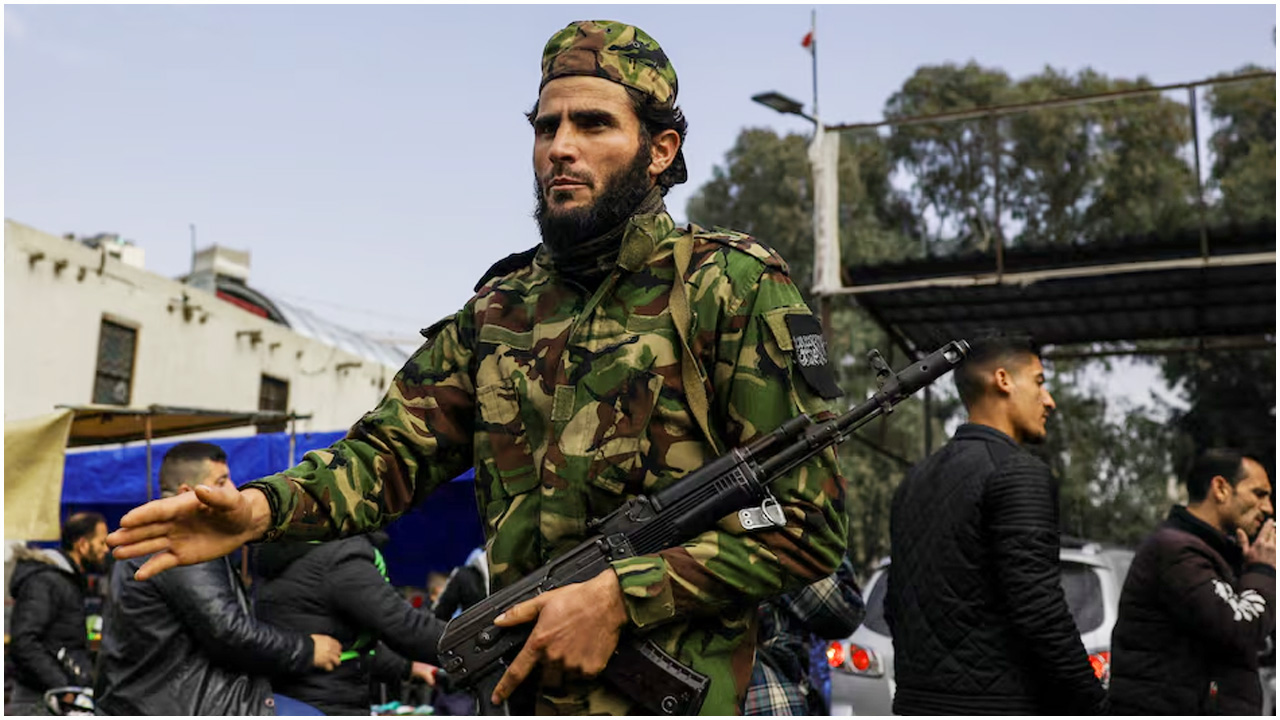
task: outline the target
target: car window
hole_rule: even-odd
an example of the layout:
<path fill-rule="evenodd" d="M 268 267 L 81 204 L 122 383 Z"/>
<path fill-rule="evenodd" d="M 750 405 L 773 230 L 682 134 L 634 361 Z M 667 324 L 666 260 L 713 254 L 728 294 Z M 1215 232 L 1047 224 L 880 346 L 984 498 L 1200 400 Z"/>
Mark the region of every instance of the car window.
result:
<path fill-rule="evenodd" d="M 1101 582 L 1096 570 L 1091 566 L 1070 562 L 1063 562 L 1061 566 L 1061 582 L 1069 608 L 1079 632 L 1083 634 L 1101 627 L 1105 618 L 1105 613 Z"/>
<path fill-rule="evenodd" d="M 1061 582 L 1069 609 L 1079 632 L 1083 634 L 1101 627 L 1105 619 L 1105 611 L 1101 583 L 1096 570 L 1091 566 L 1067 561 L 1062 563 Z M 892 635 L 884 616 L 884 604 L 888 583 L 888 567 L 872 579 L 870 593 L 866 600 L 866 615 L 862 624 L 869 629 L 884 636 Z"/>
<path fill-rule="evenodd" d="M 885 636 L 890 636 L 891 632 L 884 617 L 884 602 L 888 584 L 888 569 L 880 572 L 878 578 L 873 577 L 871 583 L 871 592 L 866 601 L 866 614 L 862 624 L 871 630 Z"/>

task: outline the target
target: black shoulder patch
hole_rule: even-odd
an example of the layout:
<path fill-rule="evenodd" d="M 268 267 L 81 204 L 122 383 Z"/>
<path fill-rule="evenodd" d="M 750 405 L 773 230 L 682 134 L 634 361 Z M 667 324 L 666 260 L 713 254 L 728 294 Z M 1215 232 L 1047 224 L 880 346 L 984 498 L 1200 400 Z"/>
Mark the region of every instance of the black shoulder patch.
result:
<path fill-rule="evenodd" d="M 834 378 L 820 323 L 814 316 L 807 314 L 787 314 L 785 320 L 792 338 L 794 360 L 807 384 L 821 397 L 828 400 L 834 399 L 844 395 Z"/>
<path fill-rule="evenodd" d="M 491 279 L 504 276 L 529 265 L 539 249 L 540 245 L 535 245 L 534 247 L 522 252 L 512 254 L 492 265 L 475 285 L 473 291 L 477 292 Z"/>

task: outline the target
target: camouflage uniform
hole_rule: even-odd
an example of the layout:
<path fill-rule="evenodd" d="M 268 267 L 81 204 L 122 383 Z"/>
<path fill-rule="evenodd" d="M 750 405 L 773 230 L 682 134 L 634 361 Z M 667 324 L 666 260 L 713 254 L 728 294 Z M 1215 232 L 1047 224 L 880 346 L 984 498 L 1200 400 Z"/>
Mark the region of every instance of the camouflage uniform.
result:
<path fill-rule="evenodd" d="M 716 456 L 690 409 L 682 376 L 682 345 L 668 305 L 676 275 L 673 251 L 678 239 L 693 233 L 692 261 L 683 280 L 692 313 L 689 340 L 710 404 L 709 420 L 721 448 L 743 445 L 801 412 L 826 413 L 826 404 L 801 377 L 788 316 L 811 318 L 779 255 L 745 235 L 676 228 L 668 213 L 633 215 L 624 231 L 616 265 L 593 293 L 557 275 L 544 248 L 503 261 L 460 312 L 429 329 L 427 341 L 399 372 L 383 401 L 330 449 L 308 453 L 299 467 L 251 484 L 267 493 L 274 524 L 267 536 L 315 539 L 348 535 L 384 525 L 426 498 L 432 490 L 474 464 L 476 500 L 483 519 L 493 589 L 503 588 L 588 537 L 587 521 L 606 515 L 634 495 L 657 491 Z M 680 661 L 713 679 L 702 713 L 733 714 L 746 690 L 753 665 L 756 601 L 833 573 L 845 548 L 844 482 L 830 449 L 771 486 L 789 521 L 785 528 L 745 533 L 735 514 L 683 546 L 615 563 L 632 631 L 646 633 Z M 562 689 L 542 688 L 539 712 L 626 712 L 638 708 L 600 682 L 568 682 Z"/>

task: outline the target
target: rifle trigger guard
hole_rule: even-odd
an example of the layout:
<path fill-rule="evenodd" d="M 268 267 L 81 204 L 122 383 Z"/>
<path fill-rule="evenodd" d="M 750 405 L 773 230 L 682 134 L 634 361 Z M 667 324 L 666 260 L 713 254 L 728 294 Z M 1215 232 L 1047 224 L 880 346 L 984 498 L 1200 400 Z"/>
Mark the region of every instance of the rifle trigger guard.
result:
<path fill-rule="evenodd" d="M 786 519 L 779 503 L 773 495 L 769 493 L 759 507 L 744 508 L 738 512 L 739 520 L 745 531 L 766 529 L 772 527 L 785 527 Z"/>

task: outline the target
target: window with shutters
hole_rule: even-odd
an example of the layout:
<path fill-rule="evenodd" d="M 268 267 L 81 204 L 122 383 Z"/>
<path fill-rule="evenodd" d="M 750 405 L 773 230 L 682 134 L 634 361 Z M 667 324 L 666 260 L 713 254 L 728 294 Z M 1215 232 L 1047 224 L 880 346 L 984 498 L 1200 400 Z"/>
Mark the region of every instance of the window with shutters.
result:
<path fill-rule="evenodd" d="M 259 411 L 274 411 L 284 413 L 288 413 L 288 398 L 289 382 L 262 374 L 260 387 L 259 406 Z M 258 426 L 258 433 L 283 432 L 286 428 L 287 423 L 284 419 L 277 423 L 262 424 Z"/>
<path fill-rule="evenodd" d="M 103 318 L 101 323 L 93 398 L 94 404 L 102 404 L 126 406 L 130 403 L 137 335 L 136 329 Z"/>

